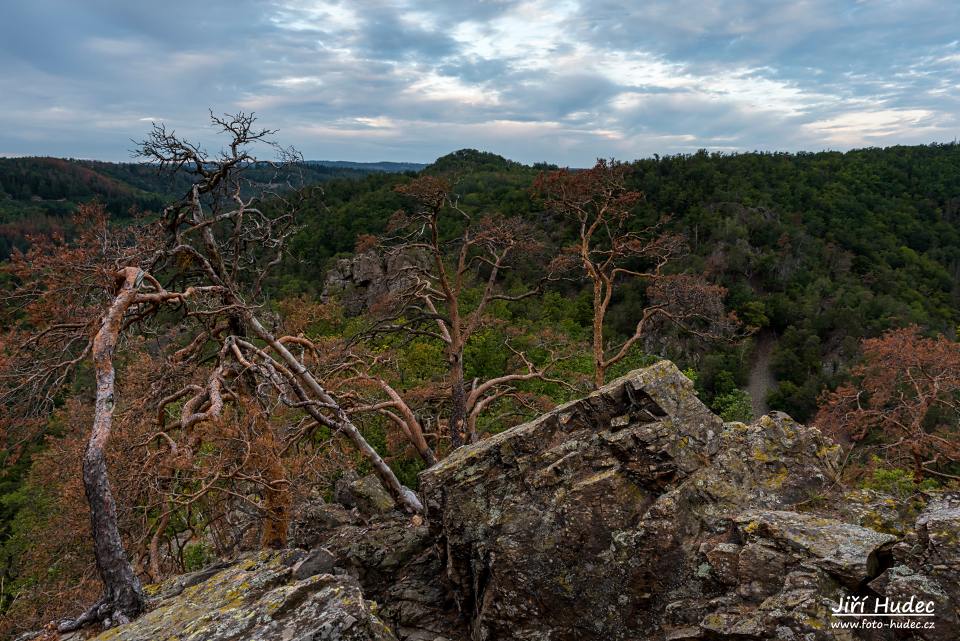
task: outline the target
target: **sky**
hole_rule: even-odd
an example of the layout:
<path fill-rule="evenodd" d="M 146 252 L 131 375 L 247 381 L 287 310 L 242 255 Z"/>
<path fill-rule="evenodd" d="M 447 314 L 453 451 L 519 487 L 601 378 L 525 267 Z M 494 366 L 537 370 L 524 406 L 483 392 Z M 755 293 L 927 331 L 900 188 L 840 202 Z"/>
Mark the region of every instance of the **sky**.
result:
<path fill-rule="evenodd" d="M 2 0 L 0 7 L 0 155 L 44 155 L 130 161 L 130 150 L 157 121 L 213 149 L 218 144 L 206 114 L 252 110 L 284 145 L 294 145 L 309 159 L 428 162 L 458 148 L 479 148 L 525 163 L 542 161 L 585 167 L 599 157 L 634 158 L 695 151 L 816 150 L 954 141 L 960 131 L 960 3 L 956 0 L 588 0 L 397 0 L 393 1 L 249 0 Z"/>

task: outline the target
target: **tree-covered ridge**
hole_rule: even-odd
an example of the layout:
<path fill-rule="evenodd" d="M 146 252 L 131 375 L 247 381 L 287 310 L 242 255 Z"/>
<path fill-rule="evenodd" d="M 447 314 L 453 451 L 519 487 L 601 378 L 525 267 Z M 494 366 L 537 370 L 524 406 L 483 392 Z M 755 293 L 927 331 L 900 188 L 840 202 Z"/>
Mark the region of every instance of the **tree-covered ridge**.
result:
<path fill-rule="evenodd" d="M 107 205 L 128 202 L 132 204 L 156 204 L 161 199 L 180 196 L 190 183 L 187 175 L 178 172 L 172 176 L 160 173 L 155 165 L 144 163 L 118 163 L 90 160 L 80 160 L 49 157 L 19 157 L 15 158 L 0 158 L 0 189 L 4 198 L 16 201 L 80 201 L 97 196 Z M 305 182 L 309 184 L 336 177 L 356 177 L 379 172 L 398 172 L 414 170 L 422 166 L 408 163 L 345 163 L 322 161 L 306 161 L 300 168 L 305 174 Z M 252 171 L 254 179 L 270 180 L 269 170 L 264 169 Z M 119 210 L 115 214 L 127 213 Z"/>
<path fill-rule="evenodd" d="M 122 171 L 105 171 L 113 164 L 40 157 L 0 158 L 0 259 L 6 258 L 14 248 L 26 249 L 29 236 L 68 232 L 70 215 L 78 205 L 95 199 L 104 204 L 115 218 L 127 217 L 131 209 L 143 211 L 159 209 L 166 200 L 167 188 L 161 188 L 159 182 L 140 181 L 139 183 L 126 180 Z"/>
<path fill-rule="evenodd" d="M 813 414 L 820 390 L 837 383 L 848 362 L 857 355 L 860 338 L 877 336 L 885 329 L 913 324 L 952 335 L 959 318 L 960 267 L 960 147 L 954 143 L 841 152 L 711 154 L 706 152 L 633 161 L 627 183 L 645 194 L 638 220 L 648 222 L 668 214 L 668 230 L 685 235 L 690 251 L 680 268 L 710 274 L 728 289 L 727 302 L 744 322 L 775 340 L 771 373 L 777 384 L 770 398 L 770 408 L 785 410 L 803 421 Z M 371 176 L 356 182 L 333 181 L 307 203 L 304 230 L 294 244 L 295 260 L 290 264 L 288 288 L 318 292 L 331 257 L 350 254 L 360 234 L 382 234 L 389 214 L 402 205 L 394 190 L 407 176 Z M 491 211 L 523 217 L 537 224 L 557 248 L 572 240 L 572 231 L 555 220 L 529 192 L 532 182 L 544 167 L 524 166 L 484 152 L 461 150 L 440 159 L 424 173 L 450 175 L 460 205 L 474 212 Z M 726 395 L 747 384 L 752 362 L 749 350 L 715 349 L 700 361 L 700 384 L 708 394 Z M 622 337 L 630 334 L 642 292 L 626 287 L 616 296 L 609 319 Z M 570 291 L 565 320 L 576 325 L 586 322 L 576 303 L 584 290 Z"/>
<path fill-rule="evenodd" d="M 635 163 L 637 185 L 647 193 L 647 207 L 675 214 L 675 222 L 687 230 L 702 269 L 713 271 L 730 290 L 729 303 L 749 323 L 770 329 L 778 337 L 772 365 L 779 384 L 771 399 L 771 405 L 805 421 L 814 412 L 816 395 L 826 386 L 833 386 L 849 361 L 857 355 L 860 338 L 878 336 L 884 329 L 914 324 L 952 336 L 960 316 L 958 301 L 960 270 L 960 231 L 957 227 L 960 199 L 960 145 L 950 144 L 823 153 L 710 155 L 659 158 Z"/>

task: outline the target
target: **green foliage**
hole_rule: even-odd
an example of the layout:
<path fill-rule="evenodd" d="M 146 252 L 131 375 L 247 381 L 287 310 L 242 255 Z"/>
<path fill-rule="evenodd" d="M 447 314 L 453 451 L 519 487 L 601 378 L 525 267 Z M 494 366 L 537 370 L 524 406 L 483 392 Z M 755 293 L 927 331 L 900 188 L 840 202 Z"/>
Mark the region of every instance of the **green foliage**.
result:
<path fill-rule="evenodd" d="M 913 474 L 908 470 L 900 468 L 889 468 L 879 467 L 883 462 L 875 456 L 872 464 L 876 466 L 871 475 L 862 481 L 861 486 L 865 489 L 877 490 L 903 499 L 907 498 L 919 491 L 926 491 L 938 489 L 941 485 L 934 479 L 926 478 L 918 486 L 915 482 Z"/>
<path fill-rule="evenodd" d="M 216 555 L 214 550 L 209 545 L 199 540 L 198 542 L 188 543 L 183 550 L 183 564 L 185 572 L 190 572 L 199 570 L 216 560 Z"/>
<path fill-rule="evenodd" d="M 712 404 L 712 409 L 725 421 L 737 421 L 748 423 L 754 419 L 751 401 L 749 394 L 745 391 L 740 389 L 736 389 L 729 392 L 722 394 L 716 396 Z"/>
<path fill-rule="evenodd" d="M 742 304 L 737 310 L 738 316 L 741 321 L 749 327 L 761 328 L 767 326 L 770 320 L 766 314 L 765 305 L 763 301 L 755 300 L 751 300 Z"/>
<path fill-rule="evenodd" d="M 632 349 L 623 359 L 608 369 L 607 376 L 608 381 L 628 373 L 633 370 L 651 365 L 660 360 L 656 355 L 646 354 L 638 349 Z"/>
<path fill-rule="evenodd" d="M 371 416 L 360 419 L 362 434 L 371 446 L 383 457 L 390 461 L 390 465 L 397 477 L 403 485 L 414 489 L 418 488 L 418 474 L 425 467 L 420 458 L 411 452 L 407 455 L 396 456 L 404 453 L 402 449 L 407 447 L 407 443 L 401 443 L 401 452 L 391 452 L 388 440 L 388 431 L 391 427 L 384 418 L 377 416 Z M 358 453 L 354 453 L 353 458 L 355 469 L 359 475 L 363 476 L 375 472 L 367 459 Z"/>
<path fill-rule="evenodd" d="M 955 195 L 960 192 L 960 145 L 950 144 L 817 153 L 698 154 L 655 158 L 634 162 L 634 184 L 646 192 L 649 211 L 671 212 L 676 229 L 686 232 L 693 255 L 689 263 L 707 265 L 729 289 L 728 304 L 747 325 L 772 328 L 779 336 L 773 365 L 779 385 L 770 398 L 771 406 L 804 421 L 810 417 L 821 389 L 836 383 L 845 363 L 854 357 L 859 339 L 878 335 L 885 329 L 914 323 L 951 334 L 960 318 L 957 281 L 960 262 L 960 204 Z"/>
<path fill-rule="evenodd" d="M 480 151 L 473 149 L 462 149 L 441 157 L 424 169 L 424 173 L 433 174 L 453 174 L 487 172 L 505 172 L 516 169 L 525 169 L 520 163 L 508 160 L 494 153 Z"/>
<path fill-rule="evenodd" d="M 0 508 L 4 516 L 4 529 L 3 536 L 0 540 L 0 576 L 4 576 L 3 589 L 0 593 L 0 615 L 4 612 L 18 594 L 38 582 L 41 572 L 54 573 L 59 571 L 55 565 L 48 568 L 26 567 L 19 561 L 34 544 L 35 537 L 53 525 L 51 521 L 55 515 L 51 508 L 51 501 L 41 488 L 32 483 L 24 482 L 14 489 L 0 496 Z"/>
<path fill-rule="evenodd" d="M 722 417 L 724 421 L 738 421 L 748 423 L 754 419 L 751 400 L 749 394 L 737 386 L 737 381 L 733 373 L 727 370 L 721 370 L 717 372 L 708 372 L 712 377 L 712 388 L 713 394 L 712 399 L 709 403 L 711 409 Z M 704 380 L 698 376 L 697 382 Z"/>

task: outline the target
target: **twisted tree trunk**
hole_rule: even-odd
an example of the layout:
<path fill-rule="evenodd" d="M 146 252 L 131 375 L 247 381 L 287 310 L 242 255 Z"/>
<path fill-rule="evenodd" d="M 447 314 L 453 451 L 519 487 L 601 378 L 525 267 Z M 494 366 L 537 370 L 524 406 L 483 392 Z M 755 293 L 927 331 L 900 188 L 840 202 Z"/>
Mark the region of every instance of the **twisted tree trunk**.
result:
<path fill-rule="evenodd" d="M 113 356 L 126 311 L 134 302 L 144 274 L 139 268 L 127 267 L 118 274 L 120 288 L 107 312 L 93 341 L 92 351 L 96 375 L 96 400 L 93 426 L 83 460 L 82 476 L 90 511 L 96 565 L 104 587 L 104 592 L 99 602 L 78 618 L 61 624 L 60 631 L 71 631 L 93 621 L 109 621 L 113 624 L 125 623 L 143 612 L 145 601 L 141 584 L 131 565 L 124 549 L 117 522 L 117 512 L 108 477 L 106 461 L 106 447 L 111 433 L 114 404 L 115 375 Z"/>

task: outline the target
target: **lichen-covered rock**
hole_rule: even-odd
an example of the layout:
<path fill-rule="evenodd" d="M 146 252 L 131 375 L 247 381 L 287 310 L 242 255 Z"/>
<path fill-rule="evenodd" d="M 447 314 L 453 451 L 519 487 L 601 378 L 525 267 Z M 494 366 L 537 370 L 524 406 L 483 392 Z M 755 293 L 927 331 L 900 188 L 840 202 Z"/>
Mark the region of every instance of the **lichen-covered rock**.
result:
<path fill-rule="evenodd" d="M 666 489 L 696 470 L 716 448 L 723 423 L 696 398 L 691 382 L 670 363 L 663 362 L 620 379 L 583 399 L 560 407 L 534 421 L 457 451 L 421 475 L 421 487 L 431 522 L 445 542 L 447 572 L 458 600 L 469 613 L 479 639 L 591 638 L 623 638 L 627 631 L 652 626 L 661 599 L 679 577 L 674 570 L 685 555 L 678 503 L 665 495 Z"/>
<path fill-rule="evenodd" d="M 771 543 L 779 550 L 799 560 L 805 560 L 828 572 L 853 589 L 857 589 L 863 581 L 878 575 L 880 568 L 878 553 L 888 550 L 897 537 L 854 525 L 823 517 L 786 511 L 749 511 L 740 515 L 735 519 L 743 537 L 749 540 L 760 540 Z"/>
<path fill-rule="evenodd" d="M 395 641 L 396 637 L 377 615 L 376 605 L 365 600 L 357 582 L 352 577 L 316 574 L 297 580 L 292 569 L 305 553 L 287 550 L 250 555 L 217 571 L 204 580 L 185 588 L 179 578 L 152 588 L 151 610 L 131 623 L 107 630 L 94 641 L 233 641 L 241 639 L 245 641 Z"/>
<path fill-rule="evenodd" d="M 719 436 L 716 454 L 693 474 L 685 491 L 699 495 L 700 511 L 703 517 L 724 520 L 732 513 L 747 506 L 775 509 L 806 501 L 834 480 L 838 467 L 840 449 L 816 429 L 800 425 L 781 412 L 774 412 L 749 425 L 735 422 L 726 424 Z"/>
<path fill-rule="evenodd" d="M 950 598 L 955 618 L 960 618 L 960 494 L 954 493 L 939 496 L 933 500 L 919 516 L 916 521 L 916 534 L 919 550 L 913 565 L 920 572 L 930 577 Z M 957 626 L 958 635 L 960 639 L 960 626 Z"/>
<path fill-rule="evenodd" d="M 697 399 L 690 382 L 671 363 L 663 362 L 623 377 L 583 399 L 565 405 L 534 420 L 457 451 L 420 475 L 430 529 L 444 555 L 443 575 L 476 640 L 795 639 L 907 639 L 895 631 L 838 628 L 832 610 L 887 572 L 886 590 L 899 594 L 911 583 L 899 573 L 922 551 L 928 564 L 909 575 L 937 580 L 922 584 L 945 608 L 936 633 L 912 632 L 917 638 L 936 639 L 960 632 L 950 615 L 958 602 L 947 575 L 957 575 L 957 505 L 943 505 L 920 516 L 915 537 L 901 507 L 879 492 L 860 498 L 860 506 L 849 510 L 842 507 L 844 491 L 837 483 L 840 449 L 818 431 L 776 412 L 750 425 L 722 422 Z"/>
<path fill-rule="evenodd" d="M 368 520 L 343 518 L 356 512 L 346 512 L 342 506 L 315 500 L 298 509 L 299 516 L 292 525 L 291 544 L 311 549 L 308 554 L 319 554 L 325 561 L 330 554 L 335 573 L 346 573 L 357 579 L 366 597 L 380 604 L 379 615 L 403 641 L 440 641 L 466 638 L 465 626 L 443 580 L 444 570 L 436 540 L 420 517 L 411 517 L 395 512 L 373 516 Z M 339 492 L 338 497 L 352 502 L 353 497 Z"/>
<path fill-rule="evenodd" d="M 900 537 L 907 535 L 912 528 L 919 499 L 900 500 L 876 490 L 862 489 L 854 489 L 844 493 L 841 499 L 835 503 L 835 511 L 844 521 L 854 523 L 874 530 L 891 534 Z"/>
<path fill-rule="evenodd" d="M 323 547 L 318 547 L 309 551 L 305 557 L 295 563 L 292 568 L 292 575 L 294 579 L 299 580 L 308 578 L 318 574 L 328 574 L 333 572 L 338 560 L 329 550 Z"/>
<path fill-rule="evenodd" d="M 729 543 L 721 543 L 714 546 L 707 544 L 701 545 L 701 551 L 705 553 L 709 566 L 706 570 L 714 573 L 718 581 L 728 585 L 737 585 L 739 581 L 739 565 L 743 547 L 737 544 Z"/>
<path fill-rule="evenodd" d="M 330 532 L 344 526 L 358 525 L 363 522 L 359 514 L 335 503 L 327 503 L 320 499 L 315 499 L 299 506 L 294 512 L 289 527 L 288 542 L 293 547 L 309 549 L 323 544 Z"/>
<path fill-rule="evenodd" d="M 933 577 L 916 571 L 906 566 L 900 565 L 886 570 L 877 578 L 869 583 L 869 587 L 883 597 L 902 602 L 912 598 L 935 603 L 933 629 L 924 630 L 922 637 L 931 641 L 955 641 L 960 627 L 960 614 L 955 607 L 949 607 L 951 603 L 955 603 L 941 584 Z"/>
<path fill-rule="evenodd" d="M 385 514 L 396 509 L 396 503 L 375 475 L 371 474 L 360 478 L 348 477 L 337 482 L 335 499 L 346 507 L 356 508 L 363 516 L 371 516 Z"/>

